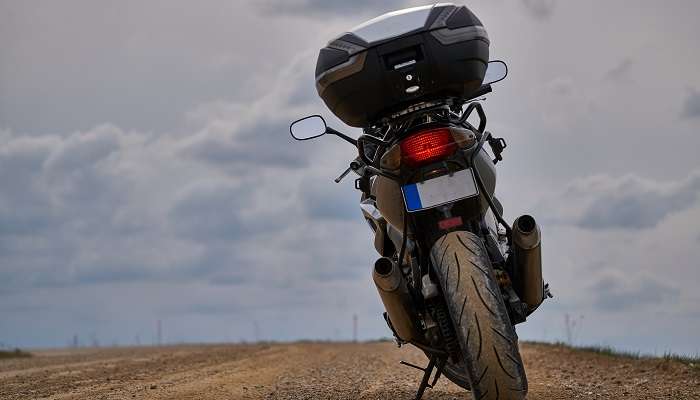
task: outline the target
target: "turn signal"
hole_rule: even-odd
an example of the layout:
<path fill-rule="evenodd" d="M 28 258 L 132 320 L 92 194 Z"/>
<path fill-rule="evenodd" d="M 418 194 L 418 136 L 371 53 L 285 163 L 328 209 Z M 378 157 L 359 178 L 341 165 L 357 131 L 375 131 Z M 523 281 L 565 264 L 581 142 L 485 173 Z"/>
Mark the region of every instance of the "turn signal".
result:
<path fill-rule="evenodd" d="M 454 127 L 450 129 L 453 139 L 459 148 L 468 148 L 476 144 L 476 138 L 475 134 L 471 130 L 460 128 Z"/>
<path fill-rule="evenodd" d="M 453 154 L 457 148 L 457 144 L 454 141 L 449 129 L 447 128 L 441 128 L 421 132 L 402 141 L 400 145 L 402 157 L 407 165 L 414 167 L 431 163 L 447 157 Z"/>
<path fill-rule="evenodd" d="M 401 147 L 398 145 L 394 145 L 386 151 L 383 155 L 380 160 L 380 165 L 382 169 L 390 170 L 395 171 L 399 169 L 401 165 Z"/>

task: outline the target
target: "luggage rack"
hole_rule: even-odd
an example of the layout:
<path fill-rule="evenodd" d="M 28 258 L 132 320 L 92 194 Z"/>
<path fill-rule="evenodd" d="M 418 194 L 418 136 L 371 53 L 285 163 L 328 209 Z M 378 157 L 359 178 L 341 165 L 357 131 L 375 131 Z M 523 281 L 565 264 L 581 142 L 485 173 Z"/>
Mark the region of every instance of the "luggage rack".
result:
<path fill-rule="evenodd" d="M 451 102 L 447 100 L 439 100 L 435 101 L 429 101 L 421 102 L 413 104 L 406 108 L 402 110 L 395 113 L 391 114 L 384 119 L 390 120 L 394 120 L 408 115 L 420 111 L 427 110 L 433 108 L 438 108 L 450 105 L 448 104 Z"/>
<path fill-rule="evenodd" d="M 437 122 L 449 122 L 450 116 L 450 102 L 447 98 L 442 100 L 417 103 L 378 120 L 377 124 L 365 129 L 365 134 L 381 137 L 385 137 L 390 132 L 403 132 L 421 125 Z"/>

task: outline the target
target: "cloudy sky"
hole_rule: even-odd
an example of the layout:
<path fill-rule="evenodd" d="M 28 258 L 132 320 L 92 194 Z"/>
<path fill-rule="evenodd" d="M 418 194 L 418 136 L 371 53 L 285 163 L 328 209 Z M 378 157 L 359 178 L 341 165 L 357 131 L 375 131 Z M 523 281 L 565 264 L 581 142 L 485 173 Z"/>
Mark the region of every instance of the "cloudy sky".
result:
<path fill-rule="evenodd" d="M 389 336 L 369 273 L 374 256 L 368 229 L 361 218 L 351 180 L 337 186 L 332 181 L 354 155 L 351 146 L 329 137 L 301 144 L 288 138 L 289 121 L 319 111 L 339 129 L 357 134 L 334 119 L 317 98 L 312 80 L 316 54 L 328 39 L 380 13 L 425 2 L 292 0 L 288 1 L 20 1 L 0 0 L 0 343 L 17 346 L 64 346 L 77 334 L 81 343 L 151 343 L 160 319 L 167 342 L 313 338 L 349 339 L 353 313 L 359 316 L 361 339 Z M 700 3 L 693 1 L 639 1 L 559 2 L 544 0 L 474 0 L 466 4 L 481 18 L 490 34 L 492 59 L 505 59 L 511 73 L 485 101 L 490 130 L 508 140 L 497 191 L 509 220 L 530 212 L 543 224 L 545 275 L 556 297 L 519 329 L 521 339 L 565 340 L 565 314 L 577 323 L 572 332 L 578 344 L 604 344 L 647 352 L 700 353 L 700 267 L 696 253 L 700 245 L 700 85 L 698 48 Z"/>

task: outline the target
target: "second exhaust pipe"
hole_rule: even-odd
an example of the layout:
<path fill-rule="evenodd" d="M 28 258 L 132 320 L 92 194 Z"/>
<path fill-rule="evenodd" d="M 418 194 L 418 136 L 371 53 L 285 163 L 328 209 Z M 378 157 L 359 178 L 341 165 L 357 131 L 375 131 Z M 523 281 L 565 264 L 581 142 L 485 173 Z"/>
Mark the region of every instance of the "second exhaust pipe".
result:
<path fill-rule="evenodd" d="M 541 249 L 541 235 L 539 227 L 533 217 L 529 215 L 524 215 L 519 217 L 514 221 L 512 230 L 515 260 L 514 267 L 515 265 L 514 289 L 523 302 L 527 304 L 529 313 L 533 311 L 543 302 L 545 296 L 542 272 Z"/>

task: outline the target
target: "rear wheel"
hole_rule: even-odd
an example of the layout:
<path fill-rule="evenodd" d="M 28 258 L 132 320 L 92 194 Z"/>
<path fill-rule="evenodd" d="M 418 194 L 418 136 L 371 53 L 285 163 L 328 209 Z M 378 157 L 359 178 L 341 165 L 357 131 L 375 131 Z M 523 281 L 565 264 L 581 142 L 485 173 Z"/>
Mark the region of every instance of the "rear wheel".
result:
<path fill-rule="evenodd" d="M 481 239 L 470 232 L 459 231 L 448 233 L 435 244 L 431 252 L 431 261 L 440 282 L 456 335 L 459 341 L 462 357 L 459 363 L 450 366 L 450 371 L 444 375 L 464 388 L 464 376 L 468 379 L 474 398 L 481 400 L 524 400 L 527 393 L 527 382 L 518 346 L 517 336 L 509 318 L 485 248 Z"/>

